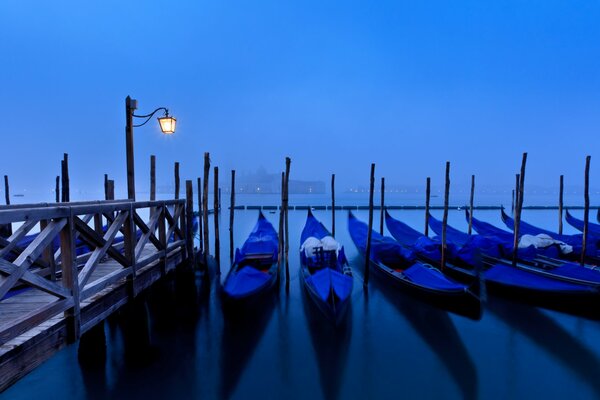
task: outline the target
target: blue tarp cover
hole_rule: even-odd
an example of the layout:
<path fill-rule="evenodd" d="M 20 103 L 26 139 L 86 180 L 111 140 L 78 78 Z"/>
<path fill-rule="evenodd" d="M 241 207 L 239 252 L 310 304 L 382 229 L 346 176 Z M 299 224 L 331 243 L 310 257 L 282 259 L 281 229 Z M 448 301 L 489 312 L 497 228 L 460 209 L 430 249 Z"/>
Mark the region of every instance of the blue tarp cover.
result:
<path fill-rule="evenodd" d="M 306 282 L 313 287 L 319 296 L 323 301 L 327 300 L 331 292 L 332 288 L 339 299 L 344 300 L 351 294 L 353 281 L 352 277 L 329 268 L 323 268 L 325 269 L 318 270 L 306 278 Z"/>
<path fill-rule="evenodd" d="M 371 246 L 371 252 L 370 259 L 376 262 L 380 262 L 393 269 L 403 269 L 408 267 L 413 264 L 416 259 L 414 252 L 406 249 L 392 238 L 383 236 L 372 229 Z M 350 212 L 348 221 L 349 231 L 353 241 L 359 250 L 364 254 L 366 247 L 368 230 L 368 226 L 364 223 L 360 221 Z"/>
<path fill-rule="evenodd" d="M 465 244 L 469 239 L 470 235 L 452 227 L 447 225 L 446 229 L 446 233 L 447 241 L 454 244 L 459 246 Z M 429 213 L 429 220 L 428 220 L 430 228 L 438 235 L 442 235 L 442 222 L 435 218 Z"/>
<path fill-rule="evenodd" d="M 246 266 L 237 271 L 231 273 L 225 283 L 223 289 L 232 297 L 242 297 L 258 290 L 262 287 L 266 285 L 271 278 L 270 274 L 258 270 L 250 266 Z"/>
<path fill-rule="evenodd" d="M 452 290 L 463 291 L 466 286 L 452 281 L 442 274 L 439 270 L 432 268 L 420 263 L 416 263 L 404 271 L 404 275 L 408 277 L 413 282 L 423 286 L 443 290 Z"/>
<path fill-rule="evenodd" d="M 514 267 L 502 264 L 495 264 L 483 273 L 485 279 L 507 285 L 531 289 L 550 291 L 587 292 L 594 289 L 587 286 L 549 278 L 524 271 Z"/>
<path fill-rule="evenodd" d="M 331 236 L 331 233 L 324 227 L 322 223 L 315 218 L 309 209 L 305 224 L 301 236 L 300 242 L 304 243 L 308 237 L 314 237 L 320 240 L 327 236 Z"/>
<path fill-rule="evenodd" d="M 247 239 L 243 245 L 241 250 L 236 249 L 234 267 L 244 262 L 247 255 L 258 254 L 272 254 L 271 262 L 276 262 L 278 249 L 278 240 L 277 233 L 269 221 L 265 218 L 263 214 L 259 213 L 258 221 Z M 224 291 L 231 297 L 243 297 L 259 290 L 275 277 L 273 273 L 260 271 L 252 266 L 242 266 L 237 270 L 233 270 L 227 277 L 223 287 Z"/>

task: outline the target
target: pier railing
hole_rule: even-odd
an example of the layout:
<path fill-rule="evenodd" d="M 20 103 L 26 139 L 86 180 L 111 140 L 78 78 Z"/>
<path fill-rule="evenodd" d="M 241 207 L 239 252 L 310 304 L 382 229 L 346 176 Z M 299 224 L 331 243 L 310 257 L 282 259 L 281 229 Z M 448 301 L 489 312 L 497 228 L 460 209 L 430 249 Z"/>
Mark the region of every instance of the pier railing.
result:
<path fill-rule="evenodd" d="M 14 231 L 9 237 L 0 237 L 0 304 L 11 301 L 15 294 L 33 288 L 37 289 L 44 300 L 34 309 L 27 308 L 22 315 L 17 315 L 8 323 L 0 323 L 0 341 L 1 345 L 52 318 L 63 313 L 66 318 L 70 335 L 76 338 L 106 316 L 101 311 L 94 320 L 81 321 L 80 310 L 83 303 L 117 282 L 126 282 L 130 297 L 134 297 L 143 287 L 135 284 L 137 274 L 149 265 L 159 266 L 158 270 L 163 272 L 169 255 L 179 251 L 182 255 L 182 260 L 186 260 L 192 238 L 185 227 L 189 220 L 186 211 L 186 200 L 177 200 L 136 202 L 128 201 L 113 201 L 19 205 L 0 207 L 0 225 L 12 224 Z M 108 310 L 114 305 L 108 304 L 103 306 Z"/>

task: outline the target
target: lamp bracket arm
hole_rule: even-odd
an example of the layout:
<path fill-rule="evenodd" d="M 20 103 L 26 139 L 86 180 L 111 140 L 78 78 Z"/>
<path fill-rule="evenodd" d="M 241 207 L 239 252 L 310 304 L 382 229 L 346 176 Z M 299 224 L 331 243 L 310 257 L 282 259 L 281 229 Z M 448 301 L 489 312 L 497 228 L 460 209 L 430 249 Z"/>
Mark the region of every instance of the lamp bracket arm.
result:
<path fill-rule="evenodd" d="M 132 114 L 133 117 L 140 118 L 146 118 L 146 120 L 142 123 L 135 125 L 132 126 L 134 127 L 140 127 L 146 124 L 154 115 L 156 113 L 161 110 L 163 110 L 164 111 L 166 116 L 168 116 L 168 109 L 164 107 L 159 107 L 149 114 L 145 115 L 138 115 Z"/>

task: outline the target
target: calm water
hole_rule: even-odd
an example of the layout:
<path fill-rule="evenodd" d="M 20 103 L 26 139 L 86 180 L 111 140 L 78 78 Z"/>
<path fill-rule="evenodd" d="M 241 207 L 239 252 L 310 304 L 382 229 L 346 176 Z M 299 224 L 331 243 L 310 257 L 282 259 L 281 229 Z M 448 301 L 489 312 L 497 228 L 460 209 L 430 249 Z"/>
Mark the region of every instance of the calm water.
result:
<path fill-rule="evenodd" d="M 234 399 L 323 398 L 401 398 L 450 399 L 563 398 L 600 399 L 600 323 L 563 314 L 489 298 L 481 320 L 475 321 L 438 310 L 405 296 L 376 279 L 371 282 L 367 294 L 362 289 L 363 263 L 347 233 L 346 212 L 337 212 L 337 238 L 345 245 L 348 257 L 355 272 L 354 293 L 345 325 L 336 330 L 320 315 L 303 293 L 299 279 L 299 237 L 306 215 L 306 211 L 290 211 L 290 291 L 287 295 L 283 285 L 260 316 L 253 315 L 244 320 L 224 318 L 218 295 L 218 279 L 201 280 L 198 274 L 181 274 L 141 296 L 138 302 L 109 320 L 104 327 L 107 342 L 106 361 L 90 365 L 79 365 L 76 343 L 61 351 L 1 395 L 1 399 L 60 398 L 230 398 Z M 240 246 L 256 221 L 257 211 L 236 211 L 235 244 Z M 557 223 L 556 212 L 525 211 L 523 219 L 554 230 Z M 227 224 L 221 223 L 222 278 L 229 268 L 229 248 Z M 422 229 L 423 211 L 393 211 L 392 215 Z M 499 225 L 499 211 L 479 211 L 477 217 Z M 465 228 L 464 213 L 455 211 L 450 214 L 449 222 L 459 228 Z M 329 227 L 330 212 L 316 211 L 315 215 Z M 277 214 L 266 214 L 276 227 Z M 360 210 L 356 215 L 366 221 L 367 213 Z M 265 204 L 277 204 L 275 196 Z M 312 197 L 315 205 L 326 203 Z M 291 203 L 306 204 L 304 198 Z M 223 220 L 228 222 L 228 213 L 222 213 Z"/>

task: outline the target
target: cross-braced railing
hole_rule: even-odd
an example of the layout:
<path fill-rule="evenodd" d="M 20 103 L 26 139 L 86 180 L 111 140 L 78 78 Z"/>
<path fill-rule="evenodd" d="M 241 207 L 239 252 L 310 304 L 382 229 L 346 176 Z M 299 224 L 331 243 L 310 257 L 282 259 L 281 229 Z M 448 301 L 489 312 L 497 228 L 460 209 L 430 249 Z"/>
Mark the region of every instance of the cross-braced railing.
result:
<path fill-rule="evenodd" d="M 112 285 L 125 282 L 131 285 L 130 296 L 136 295 L 134 282 L 137 274 L 148 266 L 159 267 L 164 274 L 167 257 L 174 252 L 183 252 L 182 260 L 187 258 L 186 249 L 191 248 L 186 241 L 194 239 L 186 236 L 186 200 L 170 200 L 143 202 L 118 201 L 25 205 L 0 207 L 0 225 L 12 224 L 15 229 L 9 237 L 0 237 L 0 346 L 39 324 L 62 313 L 67 318 L 70 333 L 76 338 L 91 326 L 83 325 L 80 319 L 80 310 L 85 301 L 94 297 Z M 17 313 L 14 305 L 28 292 L 42 295 L 43 305 L 35 307 L 20 307 Z M 13 318 L 2 317 L 2 310 L 12 311 Z"/>

